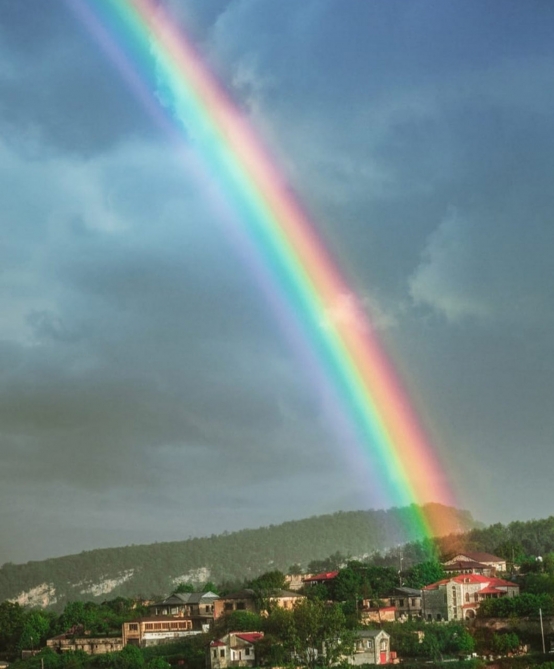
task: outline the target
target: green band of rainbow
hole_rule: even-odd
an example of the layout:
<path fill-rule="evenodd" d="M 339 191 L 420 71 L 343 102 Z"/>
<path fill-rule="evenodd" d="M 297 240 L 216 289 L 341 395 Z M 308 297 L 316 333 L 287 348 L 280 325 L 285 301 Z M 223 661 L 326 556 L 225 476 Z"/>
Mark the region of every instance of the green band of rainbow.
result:
<path fill-rule="evenodd" d="M 111 40 L 108 50 L 135 89 L 151 106 L 157 90 L 162 89 L 172 117 L 180 123 L 181 133 L 194 143 L 240 223 L 242 231 L 270 274 L 275 286 L 292 310 L 299 326 L 341 401 L 343 410 L 355 428 L 361 448 L 386 485 L 390 500 L 394 505 L 407 506 L 431 501 L 452 504 L 453 498 L 443 470 L 421 427 L 393 370 L 367 321 L 364 312 L 315 231 L 314 227 L 286 185 L 246 121 L 215 79 L 184 35 L 179 32 L 159 5 L 151 0 L 68 0 L 88 22 L 96 21 L 95 33 L 101 25 L 102 41 Z M 436 534 L 441 529 L 414 506 L 413 522 L 425 536 Z M 333 319 L 329 316 L 347 297 L 349 306 L 349 319 Z"/>

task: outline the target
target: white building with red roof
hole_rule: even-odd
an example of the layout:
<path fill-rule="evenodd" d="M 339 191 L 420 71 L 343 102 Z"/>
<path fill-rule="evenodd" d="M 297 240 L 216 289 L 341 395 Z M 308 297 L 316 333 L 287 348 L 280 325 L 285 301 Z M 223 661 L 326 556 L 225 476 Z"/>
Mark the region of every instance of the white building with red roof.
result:
<path fill-rule="evenodd" d="M 332 571 L 311 575 L 306 575 L 303 579 L 303 583 L 309 585 L 325 584 L 329 583 L 335 579 L 338 575 L 339 571 Z"/>
<path fill-rule="evenodd" d="M 519 586 L 509 581 L 494 577 L 477 574 L 462 574 L 439 581 L 423 588 L 423 615 L 426 620 L 461 620 L 474 618 L 481 602 L 486 599 L 504 597 L 513 597 L 519 595 Z"/>
<path fill-rule="evenodd" d="M 255 644 L 263 638 L 263 632 L 230 632 L 221 638 L 211 642 L 209 649 L 210 669 L 225 669 L 229 667 L 250 667 L 256 664 Z"/>
<path fill-rule="evenodd" d="M 451 558 L 443 564 L 444 567 L 448 567 L 457 563 L 463 563 L 475 565 L 479 565 L 482 571 L 474 570 L 474 573 L 483 573 L 485 569 L 490 569 L 490 575 L 494 575 L 498 572 L 506 572 L 506 559 L 484 552 L 466 552 L 464 553 L 459 553 Z"/>

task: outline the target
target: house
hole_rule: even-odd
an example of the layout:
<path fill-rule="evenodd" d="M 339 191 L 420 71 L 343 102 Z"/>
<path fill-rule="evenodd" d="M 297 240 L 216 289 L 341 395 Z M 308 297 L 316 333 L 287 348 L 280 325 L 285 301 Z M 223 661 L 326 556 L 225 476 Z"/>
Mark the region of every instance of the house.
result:
<path fill-rule="evenodd" d="M 394 589 L 391 595 L 387 598 L 390 606 L 394 606 L 396 610 L 396 618 L 400 620 L 422 616 L 422 590 L 401 586 Z"/>
<path fill-rule="evenodd" d="M 361 624 L 366 625 L 371 623 L 394 622 L 396 619 L 396 608 L 393 606 L 377 606 L 376 603 L 369 600 L 363 600 L 363 606 L 360 610 L 360 620 Z"/>
<path fill-rule="evenodd" d="M 296 604 L 306 599 L 306 597 L 295 592 L 287 590 L 278 590 L 269 596 L 268 600 L 269 602 L 269 609 L 276 608 L 293 609 Z"/>
<path fill-rule="evenodd" d="M 156 616 L 146 617 L 123 623 L 122 630 L 123 645 L 131 644 L 141 647 L 145 647 L 167 642 L 190 635 L 198 634 L 203 630 L 195 630 L 193 627 L 193 619 L 177 618 L 161 615 L 163 616 Z"/>
<path fill-rule="evenodd" d="M 46 646 L 58 654 L 62 654 L 71 651 L 82 651 L 89 655 L 96 655 L 121 651 L 124 645 L 122 637 L 94 637 L 83 635 L 76 635 L 71 632 L 58 635 L 46 641 Z"/>
<path fill-rule="evenodd" d="M 519 585 L 496 577 L 488 577 L 477 574 L 461 574 L 434 583 L 423 588 L 423 615 L 426 620 L 461 620 L 474 618 L 481 602 L 486 599 L 502 597 L 513 597 L 519 595 Z"/>
<path fill-rule="evenodd" d="M 256 612 L 257 608 L 256 593 L 251 589 L 243 589 L 243 590 L 235 592 L 219 598 L 214 602 L 214 618 L 216 619 L 223 615 L 231 613 L 234 611 L 245 611 Z"/>
<path fill-rule="evenodd" d="M 215 602 L 219 600 L 219 596 L 212 592 L 194 592 L 190 593 L 174 593 L 161 602 L 154 603 L 148 607 L 151 616 L 167 616 L 192 620 L 193 624 L 193 629 L 199 631 L 206 631 L 210 628 L 215 616 Z"/>
<path fill-rule="evenodd" d="M 337 571 L 332 571 L 330 572 L 325 572 L 313 575 L 308 575 L 303 578 L 303 583 L 306 585 L 310 585 L 327 584 L 332 581 L 336 578 L 339 572 Z"/>
<path fill-rule="evenodd" d="M 225 669 L 228 667 L 245 667 L 254 666 L 256 662 L 255 649 L 255 644 L 264 637 L 263 633 L 259 632 L 231 632 L 221 638 L 210 643 L 209 651 L 210 669 Z"/>
<path fill-rule="evenodd" d="M 285 584 L 288 589 L 292 591 L 298 591 L 303 587 L 304 583 L 304 578 L 310 575 L 296 574 L 290 574 L 285 576 Z"/>
<path fill-rule="evenodd" d="M 447 563 L 443 564 L 443 568 L 446 573 L 450 575 L 453 574 L 477 574 L 485 576 L 494 576 L 496 572 L 495 568 L 489 565 L 478 562 L 467 560 L 461 560 L 457 561 L 450 561 Z"/>
<path fill-rule="evenodd" d="M 375 630 L 361 630 L 357 632 L 353 654 L 344 659 L 350 665 L 358 666 L 366 664 L 387 664 L 391 661 L 390 644 L 390 635 L 384 631 L 379 629 Z"/>
<path fill-rule="evenodd" d="M 493 576 L 498 572 L 506 572 L 506 559 L 484 552 L 465 552 L 463 553 L 459 553 L 443 563 L 443 567 L 448 567 L 457 562 L 476 563 L 483 565 L 493 571 L 489 574 Z"/>
<path fill-rule="evenodd" d="M 388 596 L 378 600 L 364 599 L 362 607 L 360 611 L 360 619 L 363 625 L 372 622 L 378 622 L 399 620 L 404 621 L 410 619 L 422 617 L 422 590 L 402 586 L 394 589 L 392 593 Z"/>

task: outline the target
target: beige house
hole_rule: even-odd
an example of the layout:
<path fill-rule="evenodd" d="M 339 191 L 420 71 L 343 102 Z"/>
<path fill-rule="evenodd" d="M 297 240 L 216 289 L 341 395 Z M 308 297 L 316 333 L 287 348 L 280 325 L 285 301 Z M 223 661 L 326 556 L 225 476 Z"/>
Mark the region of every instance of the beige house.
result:
<path fill-rule="evenodd" d="M 372 606 L 370 600 L 364 600 L 364 605 L 360 612 L 360 620 L 361 624 L 365 625 L 373 623 L 392 622 L 396 621 L 396 608 L 393 606 Z"/>
<path fill-rule="evenodd" d="M 223 615 L 231 613 L 234 611 L 246 611 L 257 612 L 256 595 L 253 589 L 244 589 L 219 598 L 214 601 L 214 618 L 216 619 Z"/>
<path fill-rule="evenodd" d="M 254 666 L 256 662 L 255 649 L 255 645 L 264 635 L 260 632 L 232 632 L 219 639 L 211 642 L 209 650 L 210 669 L 225 669 L 228 667 L 245 667 Z"/>
<path fill-rule="evenodd" d="M 484 552 L 465 552 L 463 553 L 459 553 L 443 563 L 444 568 L 449 568 L 455 563 L 476 563 L 480 569 L 489 569 L 490 573 L 482 575 L 489 575 L 493 576 L 498 572 L 506 572 L 506 559 Z M 471 573 L 484 573 L 481 571 L 474 571 Z"/>
<path fill-rule="evenodd" d="M 284 590 L 279 590 L 273 594 L 268 598 L 269 604 L 269 609 L 274 608 L 293 609 L 296 604 L 306 599 L 306 597 L 295 592 Z"/>
<path fill-rule="evenodd" d="M 193 619 L 175 618 L 167 616 L 154 616 L 123 623 L 122 630 L 123 645 L 131 644 L 143 647 L 169 642 L 184 637 L 200 633 L 200 630 L 193 630 Z"/>
<path fill-rule="evenodd" d="M 423 588 L 423 615 L 426 620 L 461 620 L 474 618 L 481 602 L 486 599 L 504 597 L 513 597 L 519 595 L 519 585 L 496 577 L 487 577 L 477 574 L 462 574 L 457 576 L 442 580 Z"/>
<path fill-rule="evenodd" d="M 67 632 L 47 640 L 46 646 L 55 652 L 62 654 L 71 651 L 82 651 L 90 655 L 95 655 L 121 651 L 124 645 L 122 637 L 102 637 L 76 636 Z"/>

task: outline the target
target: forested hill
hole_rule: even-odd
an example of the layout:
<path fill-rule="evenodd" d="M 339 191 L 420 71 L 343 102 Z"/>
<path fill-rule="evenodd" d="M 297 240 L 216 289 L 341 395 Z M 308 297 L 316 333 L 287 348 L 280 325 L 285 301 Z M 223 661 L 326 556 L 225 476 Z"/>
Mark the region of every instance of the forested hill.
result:
<path fill-rule="evenodd" d="M 409 521 L 413 514 L 413 507 L 369 511 L 343 512 L 204 538 L 194 538 L 183 541 L 88 551 L 75 555 L 18 565 L 7 563 L 0 568 L 0 601 L 9 599 L 36 606 L 62 605 L 69 600 L 97 599 L 167 594 L 180 582 L 203 583 L 209 580 L 217 583 L 247 579 L 271 569 L 287 570 L 292 563 L 306 567 L 310 561 L 326 558 L 334 553 L 358 557 L 421 538 Z M 426 513 L 431 514 L 447 532 L 462 532 L 476 526 L 470 513 L 437 504 L 425 506 Z"/>

